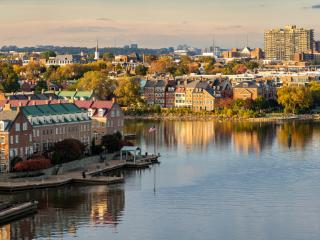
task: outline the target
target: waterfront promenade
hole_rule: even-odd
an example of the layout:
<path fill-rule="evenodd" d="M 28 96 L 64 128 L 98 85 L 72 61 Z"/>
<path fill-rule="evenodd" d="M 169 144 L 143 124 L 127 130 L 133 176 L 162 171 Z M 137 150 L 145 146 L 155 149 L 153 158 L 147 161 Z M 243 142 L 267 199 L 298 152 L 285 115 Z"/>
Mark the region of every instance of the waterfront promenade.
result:
<path fill-rule="evenodd" d="M 75 183 L 87 185 L 108 185 L 122 183 L 125 181 L 123 175 L 119 176 L 102 176 L 102 174 L 113 171 L 118 169 L 131 168 L 142 168 L 147 167 L 152 164 L 157 162 L 157 156 L 147 156 L 136 161 L 136 163 L 118 160 L 111 160 L 106 162 L 100 163 L 94 163 L 90 164 L 85 167 L 86 174 L 86 178 L 82 177 L 83 170 L 77 170 L 65 172 L 58 175 L 46 175 L 39 177 L 29 178 L 3 179 L 0 180 L 0 192 L 11 192 L 37 189 L 58 187 L 63 186 L 69 184 Z"/>

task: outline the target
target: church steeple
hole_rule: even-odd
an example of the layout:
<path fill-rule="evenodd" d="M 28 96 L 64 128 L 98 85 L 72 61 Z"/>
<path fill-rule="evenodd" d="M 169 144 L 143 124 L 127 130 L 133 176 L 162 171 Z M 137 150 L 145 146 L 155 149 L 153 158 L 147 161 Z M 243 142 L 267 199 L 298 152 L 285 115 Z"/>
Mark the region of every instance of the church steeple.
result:
<path fill-rule="evenodd" d="M 95 51 L 95 55 L 94 59 L 97 60 L 101 59 L 100 58 L 99 49 L 98 43 L 98 39 L 97 41 L 96 50 Z"/>

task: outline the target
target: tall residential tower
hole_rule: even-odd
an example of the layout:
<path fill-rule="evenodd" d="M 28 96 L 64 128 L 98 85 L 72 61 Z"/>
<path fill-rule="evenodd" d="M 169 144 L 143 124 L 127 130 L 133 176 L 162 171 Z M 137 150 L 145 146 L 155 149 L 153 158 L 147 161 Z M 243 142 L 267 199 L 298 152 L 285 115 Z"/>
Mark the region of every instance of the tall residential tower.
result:
<path fill-rule="evenodd" d="M 314 31 L 311 29 L 298 28 L 295 26 L 285 26 L 285 29 L 277 29 L 267 30 L 264 34 L 264 39 L 265 55 L 266 59 L 274 60 L 293 60 L 295 53 L 309 53 L 313 51 L 314 47 Z"/>

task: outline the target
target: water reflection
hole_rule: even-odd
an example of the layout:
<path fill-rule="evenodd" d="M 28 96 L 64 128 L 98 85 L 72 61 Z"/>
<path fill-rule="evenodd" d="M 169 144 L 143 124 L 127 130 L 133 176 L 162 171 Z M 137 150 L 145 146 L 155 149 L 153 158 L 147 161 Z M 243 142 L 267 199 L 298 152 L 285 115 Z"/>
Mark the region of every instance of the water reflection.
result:
<path fill-rule="evenodd" d="M 175 149 L 180 146 L 186 149 L 197 150 L 206 150 L 211 147 L 227 148 L 231 146 L 239 153 L 245 154 L 254 153 L 258 154 L 272 146 L 277 138 L 281 148 L 288 149 L 289 146 L 295 148 L 304 149 L 311 140 L 314 129 L 319 129 L 319 124 L 301 121 L 293 122 L 264 123 L 242 122 L 229 122 L 207 121 L 155 121 L 142 120 L 140 121 L 128 121 L 126 128 L 126 132 L 137 132 L 137 135 L 140 136 L 139 142 L 143 143 L 147 146 L 152 146 L 154 143 L 154 135 L 147 132 L 150 126 L 156 126 L 157 129 L 156 140 L 157 147 L 164 147 L 168 149 Z"/>
<path fill-rule="evenodd" d="M 151 152 L 156 142 L 158 150 L 164 155 L 156 172 L 151 169 L 125 172 L 125 185 L 108 188 L 104 186 L 96 187 L 81 187 L 77 186 L 7 195 L 0 195 L 0 201 L 24 201 L 34 199 L 39 201 L 39 214 L 0 227 L 0 239 L 70 239 L 77 237 L 84 240 L 83 233 L 90 233 L 96 239 L 126 239 L 129 235 L 136 239 L 182 239 L 180 235 L 184 233 L 185 239 L 205 239 L 217 231 L 222 236 L 229 233 L 242 239 L 253 239 L 242 225 L 248 224 L 251 233 L 256 234 L 266 233 L 267 239 L 269 231 L 263 231 L 263 227 L 270 228 L 278 226 L 273 225 L 274 220 L 280 219 L 284 222 L 289 222 L 293 219 L 290 214 L 294 214 L 297 219 L 303 214 L 316 213 L 311 224 L 316 223 L 314 219 L 318 217 L 318 180 L 320 165 L 317 161 L 320 135 L 320 122 L 288 122 L 268 123 L 197 121 L 127 121 L 125 132 L 137 133 L 137 144 Z M 237 215 L 241 227 L 224 229 L 230 222 L 235 221 Z M 156 139 L 148 131 L 151 126 L 157 127 Z M 289 229 L 296 229 L 300 224 L 281 224 Z M 196 226 L 201 226 L 204 234 L 200 236 L 191 235 L 199 230 Z M 309 231 L 307 227 L 300 231 L 301 236 Z M 244 161 L 248 159 L 257 160 L 257 155 L 261 156 L 258 161 Z M 258 222 L 262 219 L 269 219 L 270 222 Z M 281 214 L 273 220 L 272 216 L 277 213 Z M 290 231 L 279 232 L 285 236 Z M 152 191 L 156 185 L 157 195 Z M 293 161 L 295 160 L 305 159 L 306 161 Z M 304 209 L 310 205 L 309 211 Z M 291 201 L 291 207 L 286 208 Z M 250 228 L 250 224 L 257 224 Z M 170 230 L 163 231 L 164 227 Z M 303 208 L 302 214 L 299 207 Z M 192 219 L 187 218 L 191 215 Z"/>
<path fill-rule="evenodd" d="M 34 199 L 39 200 L 39 210 L 38 214 L 4 226 L 0 228 L 0 240 L 25 239 L 34 239 L 37 237 L 48 238 L 52 236 L 57 235 L 62 238 L 65 234 L 71 236 L 76 236 L 77 232 L 81 225 L 106 225 L 112 228 L 116 228 L 119 223 L 124 210 L 125 200 L 124 190 L 120 188 L 111 190 L 101 185 L 100 187 L 70 187 L 30 192 L 26 194 L 17 194 L 0 196 L 0 201 L 20 201 Z"/>

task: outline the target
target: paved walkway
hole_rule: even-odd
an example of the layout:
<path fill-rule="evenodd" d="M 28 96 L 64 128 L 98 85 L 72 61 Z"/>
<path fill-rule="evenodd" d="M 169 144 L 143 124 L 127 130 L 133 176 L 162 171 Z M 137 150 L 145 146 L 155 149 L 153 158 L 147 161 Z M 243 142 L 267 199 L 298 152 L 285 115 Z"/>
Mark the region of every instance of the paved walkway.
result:
<path fill-rule="evenodd" d="M 29 178 L 3 179 L 0 180 L 0 191 L 9 191 L 9 192 L 35 189 L 44 188 L 57 187 L 75 182 L 75 183 L 90 184 L 106 184 L 104 185 L 119 183 L 123 182 L 124 180 L 123 176 L 119 177 L 115 177 L 103 176 L 95 177 L 95 175 L 102 173 L 111 171 L 117 169 L 125 168 L 128 164 L 129 167 L 144 167 L 150 165 L 158 160 L 156 156 L 149 156 L 136 161 L 136 164 L 118 160 L 113 160 L 102 163 L 94 163 L 89 165 L 85 168 L 86 172 L 86 178 L 83 178 L 82 171 L 79 170 L 62 173 L 58 175 L 45 176 L 39 177 Z"/>

